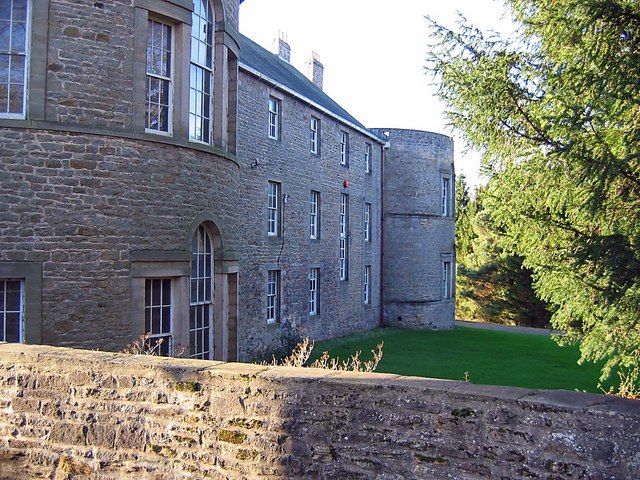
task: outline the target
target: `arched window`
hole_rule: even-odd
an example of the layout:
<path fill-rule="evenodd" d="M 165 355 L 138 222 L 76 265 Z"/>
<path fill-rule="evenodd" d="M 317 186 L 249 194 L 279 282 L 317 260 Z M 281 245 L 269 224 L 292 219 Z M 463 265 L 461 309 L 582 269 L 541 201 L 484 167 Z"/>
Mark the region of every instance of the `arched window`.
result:
<path fill-rule="evenodd" d="M 200 225 L 192 237 L 191 246 L 191 271 L 190 294 L 190 357 L 200 359 L 211 359 L 213 350 L 213 284 L 213 243 L 210 233 L 204 225 Z"/>
<path fill-rule="evenodd" d="M 26 112 L 26 93 L 28 62 L 29 6 L 29 0 L 0 0 L 0 117 L 7 118 L 25 118 Z"/>
<path fill-rule="evenodd" d="M 192 16 L 191 44 L 189 123 L 189 136 L 191 140 L 207 143 L 211 143 L 213 79 L 214 59 L 213 51 L 214 35 L 214 15 L 212 7 L 208 0 L 194 0 L 194 8 Z"/>

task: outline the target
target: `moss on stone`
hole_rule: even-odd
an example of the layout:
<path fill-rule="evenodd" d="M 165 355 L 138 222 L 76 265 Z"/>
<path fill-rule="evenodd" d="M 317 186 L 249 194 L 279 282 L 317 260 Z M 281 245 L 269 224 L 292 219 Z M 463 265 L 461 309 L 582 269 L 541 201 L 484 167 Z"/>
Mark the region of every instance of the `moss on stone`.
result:
<path fill-rule="evenodd" d="M 258 458 L 259 457 L 259 453 L 257 450 L 253 449 L 239 449 L 236 454 L 236 458 L 243 461 L 248 460 L 254 460 Z"/>
<path fill-rule="evenodd" d="M 233 418 L 229 423 L 230 426 L 251 430 L 257 429 L 263 426 L 264 422 L 260 420 L 255 419 Z"/>
<path fill-rule="evenodd" d="M 201 386 L 198 382 L 177 382 L 175 386 L 175 390 L 182 392 L 196 392 L 200 391 L 202 387 Z"/>
<path fill-rule="evenodd" d="M 451 414 L 455 417 L 461 418 L 465 418 L 475 416 L 473 417 L 477 416 L 475 411 L 472 409 L 467 407 L 465 408 L 461 408 L 452 410 Z"/>
<path fill-rule="evenodd" d="M 228 443 L 237 444 L 242 444 L 247 439 L 247 435 L 241 432 L 223 429 L 219 431 L 218 440 Z"/>
<path fill-rule="evenodd" d="M 153 452 L 160 456 L 168 458 L 172 458 L 176 456 L 177 453 L 176 450 L 165 446 L 155 445 L 151 445 L 150 448 Z"/>

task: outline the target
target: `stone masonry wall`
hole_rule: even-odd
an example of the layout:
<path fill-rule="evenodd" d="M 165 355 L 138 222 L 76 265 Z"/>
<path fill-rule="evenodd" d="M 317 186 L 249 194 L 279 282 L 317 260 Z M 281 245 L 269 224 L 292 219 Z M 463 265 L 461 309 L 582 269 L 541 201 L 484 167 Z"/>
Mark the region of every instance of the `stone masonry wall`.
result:
<path fill-rule="evenodd" d="M 380 320 L 381 184 L 381 144 L 328 116 L 241 69 L 238 93 L 238 155 L 241 165 L 240 205 L 239 214 L 245 223 L 240 261 L 240 317 L 247 319 L 238 333 L 247 350 L 254 353 L 240 359 L 246 360 L 258 357 L 269 349 L 278 347 L 284 336 L 282 325 L 292 325 L 302 334 L 317 339 L 339 336 L 376 327 Z M 283 235 L 276 237 L 267 236 L 267 190 L 269 181 L 281 182 L 282 194 L 288 195 L 288 202 L 283 207 Z M 348 281 L 339 281 L 339 218 L 341 193 L 348 193 L 350 202 L 349 223 L 350 260 Z M 267 273 L 268 269 L 281 269 L 282 294 L 282 324 L 266 325 L 266 293 Z M 282 138 L 278 141 L 267 138 L 269 94 L 282 99 Z M 312 241 L 309 236 L 309 198 L 311 190 L 320 191 L 320 238 Z M 320 268 L 320 315 L 309 316 L 309 268 Z M 312 114 L 321 120 L 320 155 L 310 154 L 310 118 Z M 363 265 L 372 265 L 371 305 L 363 305 Z M 372 204 L 372 242 L 365 242 L 363 232 L 364 201 Z M 340 166 L 340 130 L 349 131 L 349 167 Z M 367 142 L 372 145 L 372 174 L 365 173 L 364 149 Z M 343 188 L 343 180 L 350 180 L 349 188 Z"/>
<path fill-rule="evenodd" d="M 324 370 L 285 368 L 124 355 L 48 347 L 0 344 L 0 476 L 3 480 L 48 479 L 240 479 L 251 478 L 350 479 L 487 478 L 512 479 L 636 479 L 640 468 L 640 402 L 566 391 L 539 391 L 381 374 L 338 373 Z"/>
<path fill-rule="evenodd" d="M 163 144 L 110 137 L 29 129 L 0 129 L 0 258 L 0 262 L 38 262 L 42 264 L 42 343 L 54 345 L 118 350 L 135 339 L 131 332 L 131 250 L 188 251 L 190 225 L 200 214 L 210 214 L 216 217 L 227 246 L 237 244 L 236 209 L 238 166 L 231 160 L 200 151 Z"/>
<path fill-rule="evenodd" d="M 383 188 L 384 212 L 384 320 L 387 325 L 409 328 L 452 328 L 454 323 L 455 298 L 443 298 L 443 261 L 455 261 L 454 170 L 453 140 L 444 135 L 414 130 L 390 129 L 375 129 L 380 134 L 388 135 L 389 146 L 384 161 L 384 183 Z M 448 178 L 450 183 L 449 215 L 443 217 L 441 207 L 442 177 Z"/>

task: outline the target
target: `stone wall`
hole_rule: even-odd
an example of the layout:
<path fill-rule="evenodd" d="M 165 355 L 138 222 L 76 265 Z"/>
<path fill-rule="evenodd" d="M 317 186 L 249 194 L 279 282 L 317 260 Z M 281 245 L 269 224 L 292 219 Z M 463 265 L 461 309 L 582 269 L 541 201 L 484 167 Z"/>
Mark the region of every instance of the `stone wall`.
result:
<path fill-rule="evenodd" d="M 192 223 L 198 218 L 215 219 L 228 251 L 238 243 L 236 208 L 238 165 L 230 159 L 191 149 L 156 143 L 121 138 L 31 129 L 0 129 L 0 264 L 36 263 L 42 266 L 42 337 L 29 342 L 117 351 L 136 338 L 131 312 L 132 252 L 143 251 L 184 252 L 188 264 Z M 33 322 L 40 323 L 40 318 L 25 318 L 26 328 Z"/>
<path fill-rule="evenodd" d="M 248 351 L 254 352 L 244 359 L 254 358 L 279 345 L 284 334 L 282 325 L 292 325 L 304 335 L 317 339 L 329 338 L 376 327 L 380 321 L 381 181 L 382 143 L 370 138 L 262 80 L 241 68 L 238 92 L 238 157 L 241 164 L 241 175 L 239 217 L 244 220 L 242 250 L 240 260 L 240 317 L 247 320 L 241 327 L 240 337 Z M 281 182 L 282 194 L 289 196 L 283 208 L 284 230 L 280 236 L 268 237 L 267 232 L 267 190 L 269 181 Z M 267 273 L 268 269 L 280 269 L 283 295 L 281 324 L 266 325 L 266 293 Z M 347 281 L 339 281 L 340 193 L 349 194 L 349 275 Z M 277 141 L 267 137 L 269 95 L 282 99 L 282 139 Z M 313 241 L 309 235 L 309 198 L 311 190 L 320 191 L 320 237 Z M 309 316 L 309 268 L 320 268 L 320 314 Z M 320 146 L 318 155 L 310 153 L 310 119 L 312 115 L 320 119 Z M 365 264 L 372 267 L 371 304 L 363 305 L 363 273 Z M 349 167 L 340 166 L 340 130 L 349 132 Z M 364 202 L 372 204 L 372 241 L 364 242 Z M 372 173 L 365 173 L 365 143 L 372 144 Z M 343 188 L 343 180 L 349 180 L 349 188 Z"/>
<path fill-rule="evenodd" d="M 407 328 L 452 328 L 454 324 L 454 294 L 449 298 L 443 298 L 443 261 L 455 261 L 454 171 L 454 152 L 452 139 L 444 135 L 416 130 L 390 129 L 376 129 L 376 133 L 387 136 L 389 146 L 384 161 L 383 189 L 384 209 L 384 324 Z M 442 216 L 441 196 L 442 178 L 448 178 L 450 187 L 449 214 Z M 452 292 L 455 282 L 451 281 L 450 286 Z"/>
<path fill-rule="evenodd" d="M 21 480 L 28 478 L 83 479 L 319 478 L 336 479 L 492 478 L 599 479 L 636 479 L 640 468 L 640 402 L 582 393 L 481 386 L 458 382 L 405 377 L 386 374 L 363 374 L 123 355 L 45 347 L 1 344 L 0 349 L 0 479 Z"/>

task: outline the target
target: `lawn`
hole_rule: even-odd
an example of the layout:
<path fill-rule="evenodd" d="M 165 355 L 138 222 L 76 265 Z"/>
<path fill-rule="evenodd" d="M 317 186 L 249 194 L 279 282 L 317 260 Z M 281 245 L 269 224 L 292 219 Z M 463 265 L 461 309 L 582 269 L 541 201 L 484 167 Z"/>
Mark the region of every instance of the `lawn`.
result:
<path fill-rule="evenodd" d="M 469 381 L 479 384 L 505 385 L 534 388 L 580 390 L 601 393 L 597 386 L 600 372 L 599 366 L 592 363 L 578 365 L 579 352 L 577 347 L 560 347 L 548 336 L 459 327 L 448 331 L 411 331 L 385 328 L 337 339 L 315 343 L 314 357 L 326 350 L 333 356 L 346 358 L 356 351 L 361 350 L 365 359 L 371 358 L 370 352 L 380 341 L 384 341 L 384 356 L 376 371 L 406 375 L 463 380 L 467 371 Z"/>

